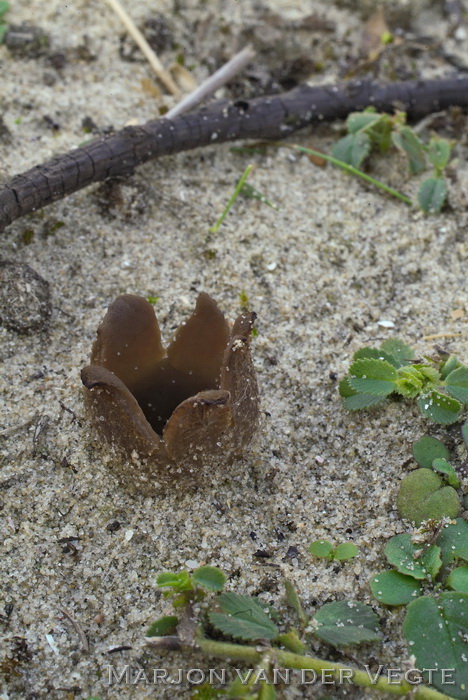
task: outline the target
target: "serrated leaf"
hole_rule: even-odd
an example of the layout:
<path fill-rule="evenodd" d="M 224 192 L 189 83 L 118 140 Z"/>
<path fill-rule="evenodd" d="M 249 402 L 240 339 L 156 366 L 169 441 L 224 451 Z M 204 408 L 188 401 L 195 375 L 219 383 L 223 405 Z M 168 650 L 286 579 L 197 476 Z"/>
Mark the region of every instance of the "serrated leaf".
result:
<path fill-rule="evenodd" d="M 459 592 L 447 592 L 441 594 L 437 599 L 431 596 L 424 596 L 409 604 L 403 627 L 403 633 L 408 642 L 410 653 L 415 656 L 415 667 L 421 669 L 431 669 L 431 683 L 443 693 L 449 693 L 451 697 L 466 700 L 468 685 L 467 643 L 468 635 L 468 594 Z M 442 669 L 453 669 L 449 679 L 443 677 Z M 428 673 L 423 673 L 426 679 Z"/>
<path fill-rule="evenodd" d="M 455 470 L 451 464 L 445 459 L 438 458 L 433 460 L 432 469 L 436 472 L 445 476 L 447 481 L 449 485 L 456 489 L 460 487 L 460 481 Z"/>
<path fill-rule="evenodd" d="M 437 540 L 437 544 L 441 549 L 441 553 L 443 564 L 446 565 L 458 558 L 463 560 L 468 561 L 468 522 L 462 518 L 458 518 L 455 522 L 445 526 L 442 531 Z"/>
<path fill-rule="evenodd" d="M 415 461 L 422 467 L 431 469 L 433 460 L 439 458 L 448 460 L 450 457 L 450 452 L 440 440 L 426 435 L 417 440 L 413 445 L 412 451 Z"/>
<path fill-rule="evenodd" d="M 360 410 L 373 407 L 383 402 L 386 397 L 376 396 L 369 394 L 360 394 L 357 393 L 354 395 L 343 399 L 343 404 L 346 409 L 352 411 Z"/>
<path fill-rule="evenodd" d="M 146 637 L 158 637 L 168 635 L 174 633 L 176 628 L 179 621 L 177 616 L 163 616 L 151 624 L 146 633 Z"/>
<path fill-rule="evenodd" d="M 399 366 L 406 364 L 414 358 L 414 352 L 412 348 L 398 338 L 391 338 L 382 342 L 380 348 L 385 352 L 390 354 L 399 361 Z"/>
<path fill-rule="evenodd" d="M 427 157 L 436 170 L 443 170 L 449 161 L 451 152 L 451 143 L 445 139 L 436 137 L 431 139 L 427 148 Z"/>
<path fill-rule="evenodd" d="M 424 521 L 430 519 L 440 520 L 444 517 L 453 518 L 457 517 L 460 506 L 457 492 L 450 486 L 445 486 L 440 476 L 430 469 L 421 468 L 414 471 L 405 477 L 401 483 L 397 498 L 397 507 L 400 517 L 419 525 Z"/>
<path fill-rule="evenodd" d="M 333 559 L 339 561 L 345 561 L 351 559 L 355 557 L 359 554 L 359 550 L 357 546 L 353 543 L 340 543 L 335 549 L 333 553 Z"/>
<path fill-rule="evenodd" d="M 370 586 L 373 596 L 381 603 L 392 606 L 406 605 L 420 595 L 421 591 L 421 584 L 414 578 L 394 570 L 381 572 L 370 579 Z"/>
<path fill-rule="evenodd" d="M 287 600 L 289 604 L 295 611 L 298 617 L 301 624 L 305 626 L 308 622 L 308 618 L 304 612 L 299 596 L 293 585 L 289 580 L 285 580 L 285 587 Z"/>
<path fill-rule="evenodd" d="M 346 124 L 347 130 L 349 134 L 354 134 L 358 132 L 369 128 L 376 125 L 380 121 L 382 120 L 383 115 L 373 112 L 364 111 L 362 112 L 356 112 L 352 113 L 347 117 Z"/>
<path fill-rule="evenodd" d="M 401 534 L 393 537 L 389 540 L 384 550 L 384 553 L 389 563 L 396 567 L 399 572 L 415 579 L 434 579 L 438 572 L 442 564 L 440 556 L 440 547 L 436 545 L 431 545 L 420 554 L 422 546 L 413 544 L 409 534 Z"/>
<path fill-rule="evenodd" d="M 369 153 L 371 148 L 371 144 L 369 136 L 366 133 L 360 132 L 355 134 L 349 134 L 340 140 L 333 146 L 332 151 L 333 157 L 356 168 L 359 168 Z"/>
<path fill-rule="evenodd" d="M 360 359 L 353 362 L 350 368 L 348 381 L 351 388 L 360 393 L 373 395 L 374 396 L 384 397 L 395 391 L 396 386 L 397 372 L 394 366 L 385 360 L 369 359 Z"/>
<path fill-rule="evenodd" d="M 353 360 L 364 359 L 371 359 L 384 360 L 388 362 L 397 368 L 401 365 L 400 361 L 394 356 L 388 352 L 377 348 L 364 347 L 359 349 L 355 352 L 353 356 Z"/>
<path fill-rule="evenodd" d="M 324 604 L 312 619 L 315 626 L 314 635 L 334 646 L 344 646 L 372 641 L 379 639 L 378 629 L 379 619 L 369 606 L 353 601 L 343 601 Z"/>
<path fill-rule="evenodd" d="M 446 581 L 446 585 L 456 591 L 468 593 L 468 566 L 461 566 L 456 568 L 451 572 Z"/>
<path fill-rule="evenodd" d="M 404 126 L 399 131 L 392 134 L 392 139 L 395 145 L 406 154 L 408 161 L 408 167 L 411 175 L 418 175 L 426 169 L 426 159 L 423 145 L 412 129 L 410 127 Z"/>
<path fill-rule="evenodd" d="M 425 213 L 439 213 L 444 205 L 447 195 L 447 186 L 445 180 L 439 177 L 431 177 L 424 180 L 421 184 L 418 193 L 418 201 L 421 208 Z"/>
<path fill-rule="evenodd" d="M 446 377 L 445 384 L 447 392 L 456 399 L 465 404 L 468 404 L 468 367 L 464 366 L 461 366 L 449 373 Z"/>
<path fill-rule="evenodd" d="M 222 591 L 226 582 L 226 577 L 220 569 L 210 566 L 205 566 L 195 569 L 192 575 L 192 579 L 195 584 L 213 592 L 217 592 Z"/>
<path fill-rule="evenodd" d="M 315 556 L 321 558 L 329 558 L 333 551 L 333 545 L 329 541 L 323 540 L 318 540 L 311 543 L 309 547 L 309 552 Z"/>
<path fill-rule="evenodd" d="M 441 392 L 433 390 L 430 393 L 420 397 L 417 402 L 419 409 L 424 416 L 432 419 L 436 423 L 448 425 L 457 421 L 460 413 L 463 407 L 461 403 L 456 399 L 441 393 Z"/>
<path fill-rule="evenodd" d="M 262 605 L 255 599 L 247 596 L 231 593 L 223 593 L 216 599 L 223 613 L 213 612 L 209 614 L 210 623 L 224 633 L 232 637 L 246 640 L 267 639 L 271 640 L 280 634 L 278 628 L 264 611 Z"/>
<path fill-rule="evenodd" d="M 373 396 L 369 394 L 360 394 L 349 385 L 349 377 L 344 377 L 339 383 L 339 393 L 343 400 L 343 404 L 346 409 L 353 411 L 371 407 L 383 402 L 386 397 Z"/>

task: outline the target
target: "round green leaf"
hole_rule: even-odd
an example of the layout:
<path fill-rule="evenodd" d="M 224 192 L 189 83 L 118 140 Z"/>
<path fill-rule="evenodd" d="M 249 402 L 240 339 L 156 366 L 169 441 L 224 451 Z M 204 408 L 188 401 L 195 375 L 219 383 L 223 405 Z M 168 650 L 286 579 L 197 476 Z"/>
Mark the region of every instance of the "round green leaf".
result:
<path fill-rule="evenodd" d="M 343 646 L 371 641 L 379 639 L 378 629 L 379 619 L 369 606 L 353 601 L 343 601 L 324 604 L 314 616 L 315 632 L 316 636 L 334 646 Z"/>
<path fill-rule="evenodd" d="M 390 571 L 384 571 L 377 574 L 370 579 L 370 586 L 374 597 L 380 602 L 384 604 L 394 606 L 407 604 L 420 595 L 421 589 L 421 584 L 412 577 L 403 574 L 397 571 L 394 570 Z"/>
<path fill-rule="evenodd" d="M 445 517 L 456 518 L 459 512 L 460 505 L 457 493 L 451 486 L 444 486 L 440 476 L 430 469 L 421 468 L 411 473 L 402 480 L 397 498 L 397 508 L 400 516 L 418 525 L 422 522 L 431 518 L 439 520 Z"/>
<path fill-rule="evenodd" d="M 324 558 L 329 558 L 333 552 L 333 548 L 332 544 L 328 541 L 324 540 L 319 540 L 311 543 L 309 547 L 309 552 L 317 557 Z"/>
<path fill-rule="evenodd" d="M 468 367 L 462 365 L 450 373 L 446 378 L 445 383 L 447 392 L 452 396 L 464 404 L 468 404 Z"/>
<path fill-rule="evenodd" d="M 428 159 L 436 170 L 443 170 L 449 161 L 451 152 L 451 143 L 445 139 L 442 139 L 438 137 L 431 138 L 427 151 Z"/>
<path fill-rule="evenodd" d="M 430 545 L 421 555 L 421 545 L 417 546 L 413 543 L 409 534 L 401 534 L 393 537 L 389 540 L 384 550 L 385 555 L 390 564 L 396 566 L 399 572 L 416 579 L 435 578 L 442 564 L 440 556 L 440 548 L 435 545 Z"/>
<path fill-rule="evenodd" d="M 424 180 L 421 184 L 418 194 L 418 201 L 422 210 L 427 213 L 439 213 L 444 205 L 447 194 L 447 186 L 445 180 L 439 177 L 431 177 Z"/>
<path fill-rule="evenodd" d="M 334 549 L 333 557 L 335 560 L 342 561 L 348 560 L 357 556 L 359 552 L 358 548 L 355 544 L 351 543 L 341 543 Z"/>
<path fill-rule="evenodd" d="M 465 565 L 455 568 L 447 578 L 446 585 L 456 591 L 468 593 L 468 566 Z"/>
<path fill-rule="evenodd" d="M 416 441 L 413 445 L 412 451 L 415 461 L 422 467 L 427 468 L 431 468 L 434 459 L 440 458 L 448 460 L 450 459 L 450 455 L 449 451 L 441 441 L 435 438 L 425 435 Z"/>
<path fill-rule="evenodd" d="M 409 604 L 402 631 L 408 642 L 410 653 L 416 657 L 415 668 L 432 670 L 430 680 L 437 689 L 453 698 L 464 700 L 468 697 L 468 672 L 467 653 L 468 623 L 468 594 L 460 592 L 447 592 L 440 595 L 437 599 L 431 596 L 421 597 Z M 450 669 L 450 677 L 444 677 L 444 670 Z M 427 672 L 422 674 L 429 680 Z"/>
<path fill-rule="evenodd" d="M 210 566 L 205 566 L 195 569 L 192 575 L 192 579 L 195 584 L 213 592 L 217 592 L 222 591 L 226 582 L 226 576 L 220 569 Z"/>
<path fill-rule="evenodd" d="M 468 522 L 462 518 L 458 518 L 455 522 L 444 526 L 437 540 L 437 544 L 441 549 L 442 560 L 444 565 L 448 564 L 458 558 L 468 562 Z"/>

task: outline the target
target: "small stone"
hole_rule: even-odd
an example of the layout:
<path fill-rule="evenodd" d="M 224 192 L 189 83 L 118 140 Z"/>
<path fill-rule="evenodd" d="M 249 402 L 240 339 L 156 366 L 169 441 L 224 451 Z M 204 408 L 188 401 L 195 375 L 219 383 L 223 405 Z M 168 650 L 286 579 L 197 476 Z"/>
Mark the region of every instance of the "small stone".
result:
<path fill-rule="evenodd" d="M 50 292 L 49 283 L 27 264 L 8 261 L 0 261 L 0 324 L 11 330 L 21 333 L 29 333 L 33 331 L 43 330 L 48 326 L 51 310 Z"/>

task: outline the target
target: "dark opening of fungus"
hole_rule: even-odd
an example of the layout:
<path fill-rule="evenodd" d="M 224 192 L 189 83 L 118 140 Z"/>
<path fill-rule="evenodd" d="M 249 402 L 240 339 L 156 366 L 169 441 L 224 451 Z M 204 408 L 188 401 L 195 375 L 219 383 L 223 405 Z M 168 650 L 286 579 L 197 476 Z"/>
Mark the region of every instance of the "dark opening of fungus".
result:
<path fill-rule="evenodd" d="M 180 326 L 166 349 L 162 346 L 160 330 L 153 308 L 144 298 L 133 295 L 121 295 L 111 305 L 98 331 L 91 355 L 91 364 L 83 369 L 81 374 L 87 400 L 102 433 L 130 457 L 137 455 L 143 465 L 143 478 L 164 481 L 182 469 L 195 474 L 198 467 L 229 460 L 242 452 L 255 431 L 258 417 L 258 389 L 250 352 L 249 342 L 255 316 L 252 312 L 241 314 L 231 329 L 214 300 L 208 294 L 202 293 L 190 318 Z"/>

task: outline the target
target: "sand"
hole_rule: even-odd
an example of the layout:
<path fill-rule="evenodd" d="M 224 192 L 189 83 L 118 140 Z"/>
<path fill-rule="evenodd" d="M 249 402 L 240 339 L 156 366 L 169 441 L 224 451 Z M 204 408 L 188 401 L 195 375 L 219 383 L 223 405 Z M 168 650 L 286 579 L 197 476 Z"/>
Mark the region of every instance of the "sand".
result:
<path fill-rule="evenodd" d="M 2 658 L 19 657 L 16 673 L 5 676 L 0 698 L 190 698 L 194 688 L 185 678 L 180 686 L 108 685 L 108 666 L 150 669 L 235 668 L 233 664 L 189 654 L 158 655 L 144 647 L 144 633 L 151 622 L 172 609 L 155 585 L 156 574 L 211 564 L 227 573 L 229 590 L 256 596 L 274 605 L 291 622 L 284 595 L 285 577 L 294 584 L 309 615 L 325 602 L 350 598 L 370 603 L 382 618 L 382 642 L 352 650 L 359 662 L 404 667 L 410 660 L 401 631 L 402 611 L 382 608 L 371 597 L 368 578 L 386 565 L 382 549 L 390 536 L 409 530 L 394 510 L 400 479 L 416 465 L 409 463 L 412 441 L 427 431 L 456 441 L 458 428 L 446 430 L 429 425 L 410 402 L 391 403 L 371 413 L 349 414 L 342 408 L 334 376 L 343 377 L 355 349 L 393 337 L 403 338 L 420 354 L 432 351 L 427 335 L 442 334 L 438 342 L 464 357 L 467 337 L 466 138 L 463 121 L 450 182 L 450 209 L 430 218 L 330 167 L 322 169 L 287 149 L 269 149 L 267 156 L 238 154 L 222 144 L 146 165 L 114 188 L 91 187 L 9 227 L 2 235 L 2 259 L 28 264 L 51 285 L 50 317 L 28 335 L 4 326 L 0 330 L 3 363 L 0 494 L 3 539 L 0 558 Z M 262 417 L 257 439 L 243 460 L 216 473 L 194 493 L 186 493 L 183 484 L 165 497 L 131 496 L 106 467 L 110 451 L 100 446 L 85 415 L 79 372 L 87 362 L 96 330 L 110 302 L 122 292 L 157 297 L 155 307 L 166 341 L 191 310 L 200 290 L 211 294 L 231 321 L 240 313 L 242 292 L 259 316 L 253 350 L 262 400 Z M 47 32 L 52 45 L 38 56 L 20 56 L 0 46 L 2 136 L 0 140 L 0 180 L 86 141 L 81 120 L 88 116 L 102 129 L 146 121 L 174 103 L 170 96 L 153 97 L 150 70 L 144 61 L 125 62 L 119 55 L 120 21 L 99 1 L 15 3 L 6 18 L 14 24 L 30 21 Z M 366 3 L 359 12 L 353 3 L 274 2 L 286 29 L 270 28 L 255 2 L 175 3 L 138 0 L 127 6 L 137 23 L 161 11 L 173 22 L 174 41 L 161 55 L 167 65 L 181 52 L 199 82 L 213 69 L 213 55 L 229 57 L 238 47 L 237 38 L 248 26 L 262 52 L 262 65 L 279 69 L 288 56 L 309 52 L 317 67 L 308 78 L 312 83 L 334 82 L 358 50 Z M 444 52 L 429 48 L 413 52 L 411 60 L 401 49 L 375 70 L 385 80 L 393 65 L 413 75 L 438 76 L 454 69 L 446 55 L 468 62 L 468 43 L 463 32 L 452 38 L 438 5 L 390 3 L 389 13 L 418 36 L 444 37 Z M 279 206 L 279 212 L 255 200 L 239 198 L 217 235 L 208 235 L 249 161 L 257 165 L 250 182 Z M 407 177 L 404 159 L 396 154 L 372 160 L 372 173 L 415 198 L 419 180 Z M 309 543 L 319 538 L 357 543 L 360 556 L 342 565 L 319 561 L 308 554 Z M 329 151 L 343 127 L 339 124 L 302 132 L 293 141 Z M 330 696 L 330 687 L 301 686 L 295 681 L 277 692 L 284 698 Z M 331 30 L 301 31 L 293 22 L 313 12 L 329 20 Z M 367 697 L 367 691 L 333 687 L 334 699 Z M 312 650 L 325 658 L 350 659 L 313 640 Z M 90 652 L 62 610 L 69 614 L 86 635 Z M 131 649 L 109 654 L 111 648 L 122 645 Z M 25 313 L 19 300 L 12 314 Z"/>

